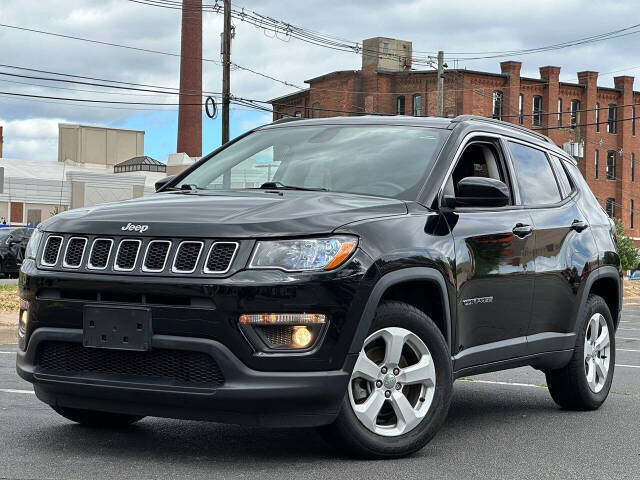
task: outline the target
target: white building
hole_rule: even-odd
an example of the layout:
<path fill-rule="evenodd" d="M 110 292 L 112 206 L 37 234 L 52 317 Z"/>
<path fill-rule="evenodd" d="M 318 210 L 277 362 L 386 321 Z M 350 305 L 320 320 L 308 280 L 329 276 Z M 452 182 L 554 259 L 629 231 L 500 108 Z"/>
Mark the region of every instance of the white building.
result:
<path fill-rule="evenodd" d="M 62 210 L 136 198 L 153 192 L 155 182 L 167 175 L 165 165 L 144 156 L 144 131 L 127 130 L 78 125 L 59 124 L 59 135 L 58 162 L 48 161 L 0 158 L 0 215 L 11 225 L 35 225 Z M 9 136 L 11 132 L 4 130 L 4 136 Z"/>

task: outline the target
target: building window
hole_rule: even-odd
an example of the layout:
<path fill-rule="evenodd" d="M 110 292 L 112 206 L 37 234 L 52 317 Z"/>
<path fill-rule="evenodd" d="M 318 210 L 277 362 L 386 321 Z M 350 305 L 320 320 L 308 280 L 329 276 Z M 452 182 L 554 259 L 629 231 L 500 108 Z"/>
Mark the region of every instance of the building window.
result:
<path fill-rule="evenodd" d="M 633 229 L 634 229 L 634 200 L 630 200 L 630 228 Z"/>
<path fill-rule="evenodd" d="M 503 105 L 504 95 L 502 91 L 497 90 L 493 92 L 493 118 L 500 120 L 502 119 L 503 111 Z"/>
<path fill-rule="evenodd" d="M 316 102 L 312 104 L 312 118 L 320 118 L 320 109 L 319 111 L 320 106 L 319 102 Z"/>
<path fill-rule="evenodd" d="M 299 118 L 303 117 L 302 116 L 302 115 L 301 111 L 297 111 L 294 113 L 294 117 Z"/>
<path fill-rule="evenodd" d="M 631 181 L 634 182 L 635 180 L 635 155 L 633 152 L 631 155 Z"/>
<path fill-rule="evenodd" d="M 595 114 L 596 132 L 600 132 L 600 104 L 598 103 L 596 103 Z"/>
<path fill-rule="evenodd" d="M 607 151 L 606 177 L 607 180 L 616 180 L 616 151 Z"/>
<path fill-rule="evenodd" d="M 608 113 L 607 132 L 611 134 L 617 134 L 617 106 L 614 104 L 610 104 L 608 107 Z"/>
<path fill-rule="evenodd" d="M 523 123 L 524 115 L 523 94 L 520 94 L 518 100 L 518 122 L 521 126 Z"/>
<path fill-rule="evenodd" d="M 636 110 L 634 105 L 632 108 L 632 136 L 635 136 L 636 134 Z"/>
<path fill-rule="evenodd" d="M 595 153 L 595 165 L 594 178 L 597 179 L 598 179 L 599 173 L 599 152 L 596 148 Z"/>
<path fill-rule="evenodd" d="M 398 96 L 397 99 L 397 105 L 396 114 L 399 115 L 405 115 L 405 97 L 403 96 Z"/>
<path fill-rule="evenodd" d="M 419 94 L 414 94 L 413 97 L 413 115 L 416 116 L 421 116 L 422 114 L 422 96 Z"/>
<path fill-rule="evenodd" d="M 576 99 L 572 99 L 570 105 L 570 125 L 573 129 L 574 128 L 578 125 L 580 116 L 580 101 Z"/>
<path fill-rule="evenodd" d="M 383 52 L 387 57 L 390 56 L 390 52 L 389 43 L 385 42 L 383 42 Z"/>
<path fill-rule="evenodd" d="M 562 126 L 562 110 L 563 106 L 562 99 L 560 98 L 558 98 L 557 107 L 557 115 L 558 125 L 559 127 Z"/>
<path fill-rule="evenodd" d="M 537 95 L 533 97 L 533 105 L 532 114 L 533 112 L 532 125 L 535 126 L 542 126 L 542 97 Z"/>
<path fill-rule="evenodd" d="M 615 215 L 615 199 L 613 198 L 607 198 L 605 202 L 605 207 L 607 215 L 609 215 L 612 219 Z"/>

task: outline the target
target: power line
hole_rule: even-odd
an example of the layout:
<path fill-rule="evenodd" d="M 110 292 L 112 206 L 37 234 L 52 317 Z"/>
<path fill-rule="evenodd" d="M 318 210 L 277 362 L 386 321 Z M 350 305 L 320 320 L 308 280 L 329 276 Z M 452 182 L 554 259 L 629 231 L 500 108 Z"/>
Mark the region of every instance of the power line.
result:
<path fill-rule="evenodd" d="M 92 39 L 40 30 L 0 23 L 0 27 L 44 35 L 79 41 L 126 49 L 146 53 L 150 53 L 174 57 L 175 58 L 182 58 L 181 54 L 137 47 Z M 300 89 L 305 88 L 263 73 L 235 63 L 232 65 L 237 69 L 241 70 L 284 84 L 284 85 Z M 217 65 L 221 65 L 220 61 L 207 58 L 185 57 L 186 58 L 193 59 L 213 63 Z"/>

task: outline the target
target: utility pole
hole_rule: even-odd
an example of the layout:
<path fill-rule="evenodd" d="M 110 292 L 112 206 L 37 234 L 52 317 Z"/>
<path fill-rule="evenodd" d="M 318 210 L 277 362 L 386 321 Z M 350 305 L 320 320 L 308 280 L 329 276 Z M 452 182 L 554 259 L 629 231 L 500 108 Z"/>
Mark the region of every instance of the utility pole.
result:
<path fill-rule="evenodd" d="M 224 0 L 224 27 L 222 37 L 222 66 L 223 70 L 222 87 L 222 145 L 226 144 L 229 140 L 230 94 L 230 74 L 231 52 L 231 0 Z M 223 188 L 231 188 L 231 173 L 228 171 L 223 174 Z"/>
<path fill-rule="evenodd" d="M 437 115 L 443 118 L 444 114 L 444 52 L 439 50 L 437 58 L 437 76 L 438 74 L 437 82 Z"/>
<path fill-rule="evenodd" d="M 230 96 L 230 70 L 231 48 L 231 0 L 224 0 L 224 26 L 222 42 L 223 69 L 222 90 L 222 144 L 229 142 L 229 118 Z"/>

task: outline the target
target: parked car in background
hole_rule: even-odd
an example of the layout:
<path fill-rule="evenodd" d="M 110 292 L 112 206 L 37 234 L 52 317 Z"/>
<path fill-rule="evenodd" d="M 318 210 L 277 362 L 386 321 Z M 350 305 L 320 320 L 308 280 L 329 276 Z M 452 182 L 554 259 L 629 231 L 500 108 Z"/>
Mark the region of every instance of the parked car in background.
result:
<path fill-rule="evenodd" d="M 629 276 L 629 279 L 632 280 L 640 280 L 640 269 L 635 269 L 637 270 L 633 270 Z"/>
<path fill-rule="evenodd" d="M 27 244 L 34 230 L 32 227 L 6 227 L 0 229 L 0 275 L 11 278 L 17 278 L 20 267 L 23 261 Z"/>

